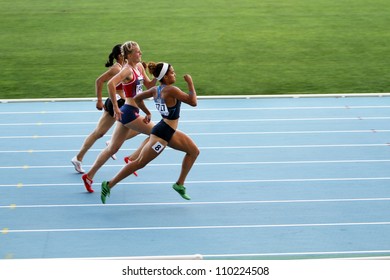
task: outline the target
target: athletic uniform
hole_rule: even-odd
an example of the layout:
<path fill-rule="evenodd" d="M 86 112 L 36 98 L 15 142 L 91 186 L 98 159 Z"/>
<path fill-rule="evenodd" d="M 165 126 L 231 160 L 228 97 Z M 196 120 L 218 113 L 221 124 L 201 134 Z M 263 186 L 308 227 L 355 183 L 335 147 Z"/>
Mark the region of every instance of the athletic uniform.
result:
<path fill-rule="evenodd" d="M 125 96 L 131 98 L 135 97 L 136 95 L 137 94 L 143 91 L 143 77 L 142 73 L 140 73 L 138 69 L 135 69 L 127 65 L 124 67 L 130 67 L 133 73 L 133 78 L 130 82 L 126 83 L 123 83 L 123 89 L 125 93 Z M 128 104 L 123 104 L 125 105 L 121 107 L 122 117 L 121 123 L 125 124 L 129 123 L 136 119 L 139 115 L 139 110 L 138 108 Z"/>
<path fill-rule="evenodd" d="M 114 111 L 112 101 L 110 97 L 108 97 L 105 101 L 105 109 L 113 118 L 114 116 Z M 124 105 L 125 101 L 119 94 L 116 94 L 116 98 L 118 105 L 119 109 L 120 108 Z M 116 91 L 121 91 L 123 90 L 123 86 L 122 83 L 119 83 L 116 87 Z M 120 66 L 121 69 L 122 67 L 123 66 L 118 63 Z"/>
<path fill-rule="evenodd" d="M 112 102 L 111 98 L 107 98 L 105 102 L 105 109 L 113 118 L 114 116 L 114 111 Z M 118 102 L 118 107 L 120 108 L 124 105 L 125 101 L 119 94 L 116 94 L 117 104 Z M 123 86 L 122 83 L 121 83 L 116 86 L 116 91 L 123 90 Z"/>
<path fill-rule="evenodd" d="M 160 113 L 163 119 L 156 125 L 152 128 L 151 134 L 155 135 L 160 138 L 168 142 L 170 141 L 172 137 L 175 132 L 175 129 L 171 128 L 168 124 L 164 122 L 163 118 L 164 119 L 172 120 L 176 120 L 180 117 L 180 113 L 181 101 L 177 100 L 176 104 L 172 107 L 168 107 L 165 102 L 161 95 L 161 92 L 164 86 L 158 86 L 157 91 L 157 95 L 154 99 L 155 104 L 157 109 Z"/>

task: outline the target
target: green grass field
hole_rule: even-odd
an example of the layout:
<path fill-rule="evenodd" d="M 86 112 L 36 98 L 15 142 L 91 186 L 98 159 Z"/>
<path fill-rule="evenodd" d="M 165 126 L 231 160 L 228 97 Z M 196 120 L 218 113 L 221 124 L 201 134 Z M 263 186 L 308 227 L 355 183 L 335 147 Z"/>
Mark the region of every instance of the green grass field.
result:
<path fill-rule="evenodd" d="M 192 75 L 199 95 L 324 93 L 350 93 L 389 92 L 390 68 L 389 44 L 390 40 L 390 0 L 242 0 L 238 1 L 224 0 L 163 0 L 159 1 L 85 0 L 2 0 L 0 4 L 0 63 L 1 69 L 0 98 L 90 97 L 94 97 L 94 81 L 105 69 L 104 65 L 113 45 L 129 40 L 137 41 L 141 46 L 144 61 L 166 61 L 172 63 L 179 77 L 188 72 Z M 180 77 L 178 86 L 185 87 Z"/>

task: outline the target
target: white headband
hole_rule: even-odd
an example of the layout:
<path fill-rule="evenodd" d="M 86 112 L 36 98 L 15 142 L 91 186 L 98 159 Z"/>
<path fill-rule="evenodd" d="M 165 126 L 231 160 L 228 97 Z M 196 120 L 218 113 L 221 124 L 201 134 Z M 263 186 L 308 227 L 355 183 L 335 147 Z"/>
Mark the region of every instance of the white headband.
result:
<path fill-rule="evenodd" d="M 163 66 L 159 75 L 156 79 L 160 81 L 166 74 L 168 70 L 169 64 L 167 63 L 163 63 Z"/>

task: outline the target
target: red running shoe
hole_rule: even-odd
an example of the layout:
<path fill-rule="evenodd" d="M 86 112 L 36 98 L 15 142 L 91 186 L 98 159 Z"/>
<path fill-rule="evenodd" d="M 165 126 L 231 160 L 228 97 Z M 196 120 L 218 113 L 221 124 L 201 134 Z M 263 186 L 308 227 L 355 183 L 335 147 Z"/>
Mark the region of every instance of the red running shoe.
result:
<path fill-rule="evenodd" d="M 124 157 L 124 160 L 127 165 L 129 163 L 132 162 L 129 157 L 125 156 L 127 157 Z M 134 175 L 137 176 L 138 176 L 137 172 L 133 172 Z"/>
<path fill-rule="evenodd" d="M 86 189 L 89 193 L 93 193 L 95 191 L 92 188 L 92 186 L 93 180 L 89 178 L 87 174 L 83 174 L 82 177 L 82 179 L 84 183 L 84 185 Z"/>

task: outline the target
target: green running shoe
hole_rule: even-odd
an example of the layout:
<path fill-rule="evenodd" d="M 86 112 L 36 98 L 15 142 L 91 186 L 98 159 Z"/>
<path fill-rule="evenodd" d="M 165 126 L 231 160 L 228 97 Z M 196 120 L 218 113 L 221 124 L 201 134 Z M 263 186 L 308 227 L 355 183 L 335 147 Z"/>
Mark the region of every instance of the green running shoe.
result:
<path fill-rule="evenodd" d="M 101 187 L 101 200 L 104 205 L 106 203 L 106 199 L 107 195 L 109 198 L 110 194 L 110 190 L 109 183 L 108 181 L 103 181 Z"/>
<path fill-rule="evenodd" d="M 180 185 L 176 183 L 174 184 L 172 185 L 174 186 L 172 186 L 175 191 L 179 193 L 182 197 L 183 198 L 187 200 L 188 200 L 192 199 L 187 195 L 185 191 L 187 189 L 183 186 L 185 185 Z"/>

